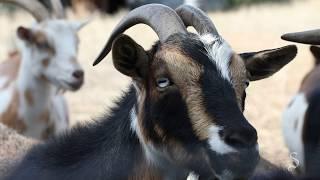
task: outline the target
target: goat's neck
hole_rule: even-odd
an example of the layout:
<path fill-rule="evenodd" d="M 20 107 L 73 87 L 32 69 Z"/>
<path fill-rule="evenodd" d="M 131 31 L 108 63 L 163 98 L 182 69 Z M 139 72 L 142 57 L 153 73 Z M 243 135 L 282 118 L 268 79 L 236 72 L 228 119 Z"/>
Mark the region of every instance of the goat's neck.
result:
<path fill-rule="evenodd" d="M 35 118 L 30 116 L 37 115 L 42 112 L 43 112 L 45 108 L 48 108 L 49 104 L 50 96 L 53 92 L 53 86 L 47 81 L 37 76 L 32 73 L 33 68 L 31 62 L 35 60 L 32 52 L 27 49 L 22 49 L 22 60 L 17 79 L 17 88 L 21 100 L 20 105 L 20 112 L 24 114 L 26 118 L 27 117 L 31 118 Z"/>
<path fill-rule="evenodd" d="M 131 129 L 136 135 L 139 140 L 143 156 L 144 156 L 141 164 L 146 164 L 147 167 L 143 167 L 141 172 L 139 171 L 139 167 L 137 172 L 135 172 L 137 177 L 145 177 L 145 179 L 153 179 L 147 176 L 150 174 L 145 172 L 146 170 L 152 172 L 151 174 L 158 174 L 155 176 L 161 177 L 163 177 L 159 179 L 186 179 L 187 175 L 188 175 L 186 171 L 177 166 L 166 159 L 166 157 L 156 150 L 157 149 L 150 144 L 147 144 L 147 143 L 143 137 L 141 127 L 140 129 L 138 121 L 142 121 L 138 119 L 139 117 L 137 114 L 140 107 L 136 104 L 139 104 L 137 102 L 133 106 L 130 111 L 130 121 Z M 139 94 L 139 92 L 136 87 L 136 95 L 137 101 L 143 101 L 141 94 Z"/>

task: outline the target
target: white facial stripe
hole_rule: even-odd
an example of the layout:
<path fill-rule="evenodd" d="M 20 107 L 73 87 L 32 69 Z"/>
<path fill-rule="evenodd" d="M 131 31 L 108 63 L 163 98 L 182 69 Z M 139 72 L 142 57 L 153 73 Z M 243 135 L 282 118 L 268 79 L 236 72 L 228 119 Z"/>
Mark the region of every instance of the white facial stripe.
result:
<path fill-rule="evenodd" d="M 198 180 L 199 179 L 199 175 L 195 174 L 194 172 L 190 172 L 187 178 L 187 180 Z"/>
<path fill-rule="evenodd" d="M 225 143 L 221 138 L 219 134 L 219 131 L 223 129 L 220 127 L 215 126 L 211 126 L 209 129 L 209 142 L 210 148 L 214 151 L 219 154 L 226 154 L 230 153 L 237 152 L 235 149 Z"/>
<path fill-rule="evenodd" d="M 302 139 L 302 133 L 304 121 L 305 114 L 308 107 L 308 104 L 305 96 L 303 93 L 299 93 L 294 97 L 290 106 L 284 111 L 282 124 L 283 134 L 286 144 L 288 147 L 291 153 L 297 153 L 297 157 L 303 167 L 304 165 L 304 151 Z"/>
<path fill-rule="evenodd" d="M 147 158 L 150 162 L 155 162 L 155 159 L 153 155 L 152 154 L 151 149 L 147 146 L 145 142 L 138 124 L 138 118 L 136 113 L 136 109 L 137 108 L 133 107 L 130 112 L 131 128 L 133 132 L 137 134 L 139 140 L 143 147 L 145 154 Z"/>
<path fill-rule="evenodd" d="M 222 76 L 224 78 L 230 82 L 231 82 L 230 77 L 229 67 L 229 63 L 233 54 L 233 52 L 231 48 L 228 43 L 224 41 L 221 37 L 210 35 L 212 34 L 206 34 L 201 36 L 200 35 L 200 40 L 206 45 L 206 49 L 208 53 L 210 58 L 216 65 L 218 69 L 219 69 Z"/>
<path fill-rule="evenodd" d="M 132 126 L 130 126 L 133 131 L 139 136 L 141 135 L 140 131 L 137 127 L 138 125 L 137 118 L 135 110 L 135 108 L 133 107 L 130 112 L 130 117 L 131 123 L 130 125 Z"/>

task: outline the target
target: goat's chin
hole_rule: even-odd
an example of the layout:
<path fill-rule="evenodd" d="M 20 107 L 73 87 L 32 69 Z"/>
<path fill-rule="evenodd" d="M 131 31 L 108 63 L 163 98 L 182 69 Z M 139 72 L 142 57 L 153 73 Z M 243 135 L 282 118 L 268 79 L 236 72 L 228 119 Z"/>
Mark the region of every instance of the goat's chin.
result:
<path fill-rule="evenodd" d="M 210 158 L 212 169 L 214 169 L 215 173 L 217 179 L 225 180 L 238 179 L 246 179 L 250 177 L 255 169 L 260 159 L 259 151 L 256 149 L 251 149 L 249 150 L 241 150 L 238 152 L 227 154 L 223 154 L 223 155 L 212 152 L 210 154 Z"/>
<path fill-rule="evenodd" d="M 78 90 L 82 87 L 83 83 L 84 82 L 78 82 L 80 81 L 74 82 L 70 82 L 64 81 L 61 83 L 61 87 L 64 89 L 71 91 L 76 91 Z"/>
<path fill-rule="evenodd" d="M 62 80 L 58 80 L 53 78 L 49 80 L 51 81 L 51 83 L 59 89 L 63 90 L 64 91 L 75 91 L 79 90 L 82 86 L 83 85 L 83 81 L 72 81 Z"/>

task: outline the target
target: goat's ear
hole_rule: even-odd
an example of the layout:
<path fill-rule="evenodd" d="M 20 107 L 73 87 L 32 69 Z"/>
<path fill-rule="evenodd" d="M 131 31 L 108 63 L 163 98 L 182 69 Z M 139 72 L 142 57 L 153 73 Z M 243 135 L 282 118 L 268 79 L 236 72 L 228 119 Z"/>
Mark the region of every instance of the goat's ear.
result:
<path fill-rule="evenodd" d="M 17 34 L 20 39 L 27 42 L 32 42 L 33 38 L 34 40 L 33 36 L 33 33 L 31 29 L 20 26 L 19 26 L 17 30 Z"/>
<path fill-rule="evenodd" d="M 311 45 L 310 50 L 312 53 L 314 57 L 315 63 L 316 66 L 320 64 L 320 47 L 316 46 L 312 46 Z"/>
<path fill-rule="evenodd" d="M 253 52 L 240 54 L 240 56 L 244 59 L 247 71 L 248 71 L 249 80 L 252 81 L 263 79 L 268 77 L 272 75 L 278 71 L 292 60 L 294 59 L 297 53 L 297 47 L 294 45 L 291 45 L 287 46 L 275 49 L 266 50 L 258 52 Z"/>
<path fill-rule="evenodd" d="M 114 40 L 112 48 L 113 63 L 116 69 L 122 73 L 128 76 L 137 78 L 141 78 L 145 77 L 147 72 L 148 66 L 148 60 L 149 58 L 146 51 L 138 44 L 132 39 L 128 36 L 123 34 Z"/>

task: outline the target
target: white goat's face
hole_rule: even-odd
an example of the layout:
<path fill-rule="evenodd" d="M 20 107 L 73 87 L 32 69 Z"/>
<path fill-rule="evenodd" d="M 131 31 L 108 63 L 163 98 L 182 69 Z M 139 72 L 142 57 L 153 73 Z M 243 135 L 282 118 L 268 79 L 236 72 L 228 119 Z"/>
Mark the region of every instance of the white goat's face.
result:
<path fill-rule="evenodd" d="M 84 72 L 77 59 L 78 47 L 79 42 L 77 34 L 77 31 L 82 27 L 83 23 L 68 22 L 64 20 L 48 20 L 34 26 L 30 29 L 19 26 L 18 33 L 19 38 L 25 42 L 25 48 L 30 53 L 29 55 L 32 67 L 32 73 L 37 77 L 47 80 L 59 88 L 70 90 L 77 90 L 82 86 L 84 79 Z"/>

